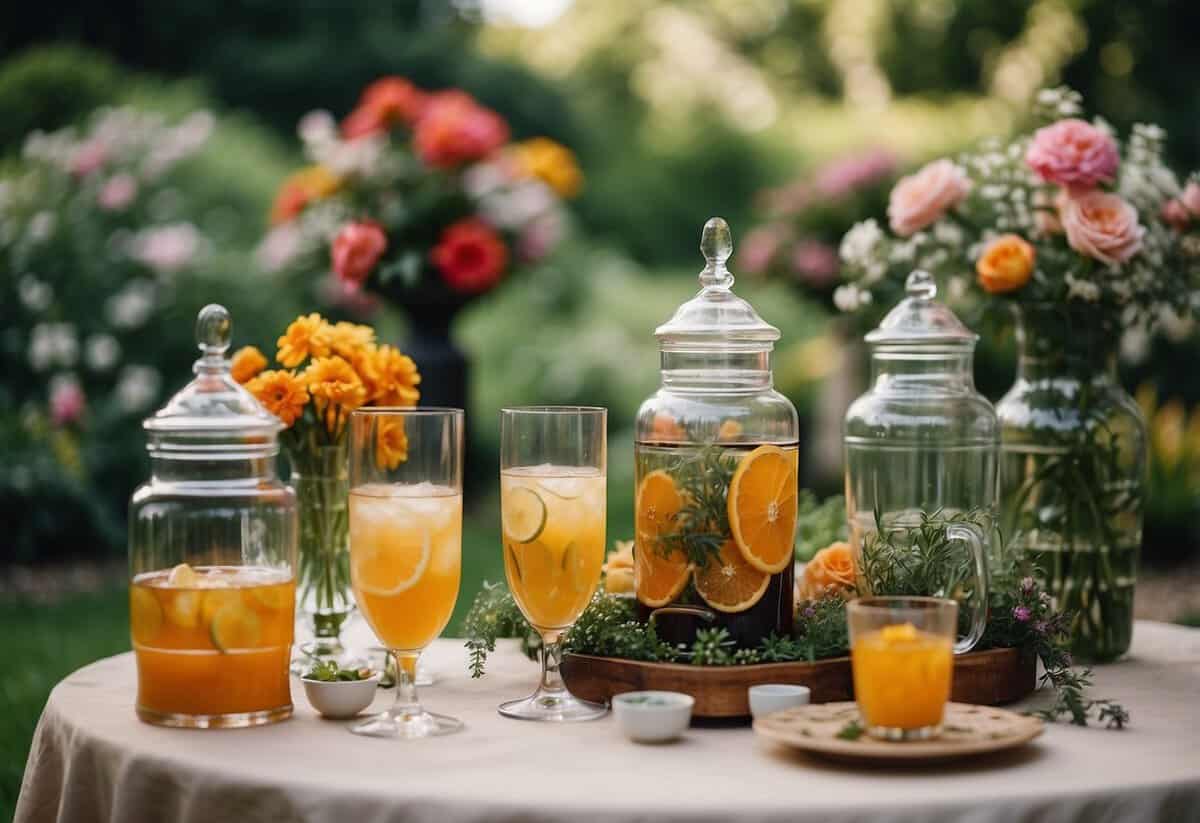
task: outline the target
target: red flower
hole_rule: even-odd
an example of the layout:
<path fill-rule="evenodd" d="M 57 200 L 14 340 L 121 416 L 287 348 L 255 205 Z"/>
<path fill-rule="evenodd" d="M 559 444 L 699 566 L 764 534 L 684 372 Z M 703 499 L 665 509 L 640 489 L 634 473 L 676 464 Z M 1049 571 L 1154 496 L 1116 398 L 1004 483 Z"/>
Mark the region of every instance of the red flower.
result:
<path fill-rule="evenodd" d="M 332 266 L 338 278 L 349 285 L 360 286 L 369 276 L 387 247 L 387 239 L 382 227 L 378 223 L 371 221 L 361 221 L 344 225 L 334 240 L 332 247 Z"/>
<path fill-rule="evenodd" d="M 482 158 L 501 146 L 508 140 L 509 130 L 505 121 L 493 111 L 481 105 L 466 93 L 456 90 L 432 94 L 414 128 L 414 145 L 418 154 L 428 165 L 438 168 L 450 168 Z"/>
<path fill-rule="evenodd" d="M 412 124 L 416 121 L 425 107 L 428 95 L 403 78 L 395 76 L 385 76 L 366 87 L 357 106 L 341 123 L 343 138 L 351 139 L 386 130 L 398 123 Z"/>
<path fill-rule="evenodd" d="M 508 251 L 503 241 L 491 227 L 479 219 L 472 218 L 457 222 L 445 229 L 439 243 L 431 252 L 431 259 L 440 271 L 445 281 L 456 291 L 469 294 L 477 294 L 488 290 L 498 282 L 508 262 Z"/>

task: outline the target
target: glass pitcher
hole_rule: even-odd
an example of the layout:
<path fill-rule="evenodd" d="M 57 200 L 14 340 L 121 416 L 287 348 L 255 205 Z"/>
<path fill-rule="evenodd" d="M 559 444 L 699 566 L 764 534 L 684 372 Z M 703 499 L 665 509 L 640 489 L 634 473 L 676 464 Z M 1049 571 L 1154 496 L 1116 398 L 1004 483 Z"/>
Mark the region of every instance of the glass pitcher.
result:
<path fill-rule="evenodd" d="M 661 350 L 661 388 L 641 405 L 635 430 L 636 506 L 634 587 L 642 619 L 654 621 L 661 637 L 673 643 L 690 643 L 699 627 L 724 627 L 739 646 L 752 647 L 771 634 L 791 633 L 793 617 L 793 546 L 797 510 L 798 418 L 793 403 L 773 389 L 770 354 L 780 333 L 730 290 L 735 279 L 725 266 L 733 247 L 727 222 L 713 217 L 704 227 L 700 248 L 707 263 L 699 276 L 701 290 L 655 331 Z"/>
<path fill-rule="evenodd" d="M 195 332 L 202 355 L 194 365 L 195 379 L 145 423 L 152 476 L 134 492 L 129 509 L 129 540 L 131 637 L 138 670 L 137 714 L 145 722 L 176 727 L 239 727 L 274 722 L 292 715 L 289 669 L 294 622 L 297 515 L 294 493 L 276 477 L 277 435 L 283 425 L 232 379 L 226 353 L 230 341 L 231 319 L 223 307 L 209 304 L 199 314 Z"/>
<path fill-rule="evenodd" d="M 878 579 L 882 570 L 873 566 L 912 548 L 915 540 L 927 540 L 929 531 L 970 552 L 969 558 L 946 556 L 944 573 L 934 577 L 941 590 L 873 592 L 878 594 L 951 596 L 971 591 L 971 626 L 955 651 L 970 650 L 981 636 L 986 623 L 988 545 L 997 511 L 998 420 L 990 403 L 975 390 L 972 371 L 976 338 L 945 305 L 937 301 L 935 279 L 925 271 L 914 271 L 906 280 L 906 296 L 865 339 L 871 349 L 871 387 L 849 407 L 844 420 L 845 490 L 849 531 L 862 589 L 870 593 L 870 579 Z M 904 574 L 890 576 L 903 588 Z"/>

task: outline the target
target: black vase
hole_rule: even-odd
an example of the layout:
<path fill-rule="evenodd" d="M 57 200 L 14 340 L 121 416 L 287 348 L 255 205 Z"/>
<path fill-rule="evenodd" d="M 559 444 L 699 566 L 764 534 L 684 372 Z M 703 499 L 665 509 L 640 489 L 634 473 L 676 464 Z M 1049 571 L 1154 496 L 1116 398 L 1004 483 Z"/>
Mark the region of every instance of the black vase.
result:
<path fill-rule="evenodd" d="M 452 339 L 450 329 L 453 319 L 461 305 L 452 308 L 445 306 L 409 307 L 410 329 L 409 339 L 401 348 L 417 365 L 421 374 L 420 405 L 467 409 L 467 392 L 469 365 L 465 355 Z"/>

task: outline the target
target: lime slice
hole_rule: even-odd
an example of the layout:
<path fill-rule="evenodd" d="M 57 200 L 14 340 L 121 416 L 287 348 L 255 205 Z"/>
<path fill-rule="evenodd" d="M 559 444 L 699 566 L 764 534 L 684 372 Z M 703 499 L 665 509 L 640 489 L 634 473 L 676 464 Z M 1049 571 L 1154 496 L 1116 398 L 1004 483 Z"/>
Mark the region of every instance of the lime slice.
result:
<path fill-rule="evenodd" d="M 505 495 L 502 506 L 502 524 L 504 532 L 511 541 L 518 543 L 529 543 L 540 536 L 546 524 L 547 510 L 545 503 L 537 493 L 528 487 L 518 486 Z"/>
<path fill-rule="evenodd" d="M 163 611 L 158 599 L 150 590 L 137 586 L 131 586 L 130 591 L 130 617 L 131 633 L 135 642 L 148 643 L 156 636 L 161 629 L 164 621 Z"/>
<path fill-rule="evenodd" d="M 168 620 L 177 626 L 184 629 L 193 629 L 200 625 L 202 601 L 202 592 L 192 589 L 185 589 L 181 590 L 168 590 L 166 603 L 164 609 Z"/>
<path fill-rule="evenodd" d="M 578 491 L 578 484 L 574 482 L 572 478 L 568 478 L 563 482 L 545 481 L 537 482 L 536 485 L 540 490 L 549 495 L 562 500 L 574 500 L 578 499 L 582 496 Z M 556 484 L 559 488 L 554 488 Z"/>
<path fill-rule="evenodd" d="M 514 549 L 510 544 L 507 548 L 512 568 L 518 583 L 523 583 L 523 576 L 519 560 Z"/>
<path fill-rule="evenodd" d="M 351 551 L 352 573 L 355 586 L 368 593 L 384 597 L 397 595 L 409 589 L 422 578 L 430 561 L 431 551 L 431 535 L 428 528 L 419 527 L 415 529 L 406 529 L 403 533 L 392 532 L 387 534 L 387 538 L 357 553 Z"/>
<path fill-rule="evenodd" d="M 210 634 L 213 644 L 223 652 L 237 649 L 252 648 L 258 645 L 261 637 L 261 621 L 255 612 L 244 605 L 239 598 L 224 605 L 214 614 L 210 627 Z"/>
<path fill-rule="evenodd" d="M 224 607 L 241 599 L 241 593 L 238 589 L 224 588 L 217 588 L 204 591 L 202 596 L 201 619 L 206 623 L 210 623 L 218 612 Z"/>

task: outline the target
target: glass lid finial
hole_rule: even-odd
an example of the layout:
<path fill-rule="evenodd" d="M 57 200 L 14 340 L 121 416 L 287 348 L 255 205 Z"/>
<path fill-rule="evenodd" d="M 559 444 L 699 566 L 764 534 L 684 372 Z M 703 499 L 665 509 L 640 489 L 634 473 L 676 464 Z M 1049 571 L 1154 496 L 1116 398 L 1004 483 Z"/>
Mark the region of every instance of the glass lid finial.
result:
<path fill-rule="evenodd" d="M 875 344 L 896 344 L 900 345 L 925 344 L 962 345 L 973 346 L 978 338 L 959 319 L 949 307 L 936 299 L 938 290 L 935 278 L 927 271 L 918 269 L 911 272 L 905 282 L 906 296 L 883 318 L 878 327 L 865 336 L 866 343 Z"/>
<path fill-rule="evenodd" d="M 704 287 L 732 288 L 734 278 L 727 268 L 726 263 L 733 251 L 732 233 L 727 222 L 722 217 L 712 217 L 703 226 L 700 248 L 706 262 L 705 267 L 698 278 Z"/>

